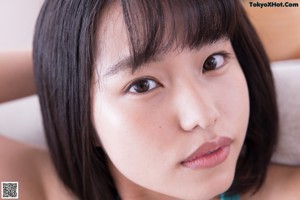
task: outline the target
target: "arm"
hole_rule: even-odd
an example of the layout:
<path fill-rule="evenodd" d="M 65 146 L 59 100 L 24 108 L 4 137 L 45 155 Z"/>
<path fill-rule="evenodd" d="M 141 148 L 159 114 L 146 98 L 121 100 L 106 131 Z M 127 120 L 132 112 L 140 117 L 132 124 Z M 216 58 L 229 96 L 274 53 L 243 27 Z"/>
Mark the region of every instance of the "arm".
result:
<path fill-rule="evenodd" d="M 29 49 L 28 51 L 19 51 L 3 52 L 5 51 L 0 52 L 0 103 L 11 100 L 31 95 L 35 93 L 35 87 L 34 83 L 33 68 L 32 53 Z"/>
<path fill-rule="evenodd" d="M 12 181 L 19 181 L 19 199 L 26 200 L 45 199 L 52 200 L 70 200 L 76 198 L 69 191 L 62 183 L 57 175 L 49 155 L 48 151 L 43 149 L 39 149 L 32 146 L 15 141 L 0 135 L 0 182 L 5 181 L 9 182 Z"/>

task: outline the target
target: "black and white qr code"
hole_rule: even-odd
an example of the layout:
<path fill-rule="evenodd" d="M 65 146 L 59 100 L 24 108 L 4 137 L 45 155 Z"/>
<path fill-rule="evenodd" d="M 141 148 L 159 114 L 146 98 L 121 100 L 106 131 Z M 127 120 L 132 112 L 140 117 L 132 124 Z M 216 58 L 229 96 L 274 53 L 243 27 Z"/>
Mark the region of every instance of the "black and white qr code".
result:
<path fill-rule="evenodd" d="M 18 199 L 18 182 L 1 182 L 2 193 L 1 198 L 4 199 Z"/>

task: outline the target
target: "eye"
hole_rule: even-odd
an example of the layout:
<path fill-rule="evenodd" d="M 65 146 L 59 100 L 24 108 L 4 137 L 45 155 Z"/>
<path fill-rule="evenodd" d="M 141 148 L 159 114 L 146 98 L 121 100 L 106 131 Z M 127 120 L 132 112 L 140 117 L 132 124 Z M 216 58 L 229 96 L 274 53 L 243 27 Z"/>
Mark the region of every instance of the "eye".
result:
<path fill-rule="evenodd" d="M 208 57 L 204 63 L 203 68 L 203 73 L 208 71 L 215 70 L 223 66 L 224 65 L 226 60 L 227 54 L 223 53 L 217 53 L 219 54 L 215 54 Z"/>
<path fill-rule="evenodd" d="M 146 79 L 141 79 L 134 82 L 129 86 L 128 92 L 131 93 L 137 93 L 139 94 L 148 92 L 158 87 L 159 85 L 160 84 L 156 81 L 149 79 L 144 78 Z"/>

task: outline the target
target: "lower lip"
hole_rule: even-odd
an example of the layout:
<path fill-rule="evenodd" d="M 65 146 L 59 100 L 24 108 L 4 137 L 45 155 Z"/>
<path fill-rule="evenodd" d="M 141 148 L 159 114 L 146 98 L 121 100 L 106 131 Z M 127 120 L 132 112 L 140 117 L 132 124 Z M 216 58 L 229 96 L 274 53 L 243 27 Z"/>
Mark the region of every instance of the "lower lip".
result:
<path fill-rule="evenodd" d="M 229 146 L 224 146 L 218 149 L 210 154 L 204 155 L 193 160 L 188 162 L 186 162 L 180 163 L 185 167 L 193 169 L 206 168 L 211 168 L 216 166 L 224 162 L 227 158 L 229 154 L 230 150 L 230 146 L 228 145 Z"/>

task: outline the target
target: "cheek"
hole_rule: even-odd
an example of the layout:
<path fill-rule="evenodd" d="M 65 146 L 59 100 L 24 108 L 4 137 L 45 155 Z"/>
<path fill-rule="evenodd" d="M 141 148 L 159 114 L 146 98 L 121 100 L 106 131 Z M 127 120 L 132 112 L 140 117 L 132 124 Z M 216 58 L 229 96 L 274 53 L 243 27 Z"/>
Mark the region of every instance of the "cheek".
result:
<path fill-rule="evenodd" d="M 225 95 L 221 95 L 222 99 L 222 104 L 226 105 L 227 106 L 223 106 L 224 111 L 226 115 L 230 116 L 229 119 L 236 120 L 238 121 L 238 119 L 243 120 L 248 117 L 249 111 L 249 100 L 247 84 L 243 75 L 244 74 L 237 74 L 235 79 L 228 83 L 228 87 L 222 91 L 226 92 L 223 94 Z"/>
<path fill-rule="evenodd" d="M 236 137 L 240 146 L 243 144 L 244 139 L 248 125 L 249 115 L 250 110 L 249 105 L 249 99 L 248 88 L 247 83 L 241 68 L 239 67 L 234 69 L 228 78 L 227 76 L 226 81 L 223 81 L 223 85 L 218 93 L 219 99 L 218 106 L 222 116 L 220 120 L 223 128 L 226 130 L 230 130 L 234 137 Z"/>
<path fill-rule="evenodd" d="M 170 142 L 172 138 L 172 134 L 160 134 L 164 126 L 164 122 L 162 114 L 158 115 L 159 108 L 154 109 L 150 106 L 146 108 L 139 108 L 135 106 L 106 97 L 101 97 L 101 103 L 95 105 L 94 116 L 94 123 L 101 142 L 112 163 L 116 166 L 121 173 L 128 177 L 131 177 L 134 182 L 145 178 L 145 169 L 158 169 L 158 165 L 161 170 L 159 171 L 164 171 L 164 164 L 167 159 L 170 159 L 168 149 L 173 149 Z"/>

